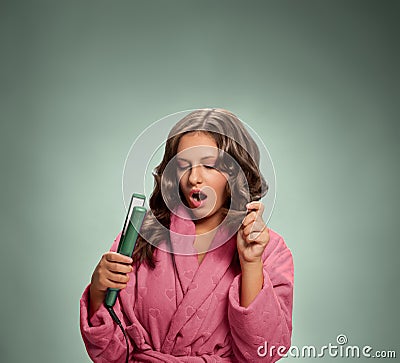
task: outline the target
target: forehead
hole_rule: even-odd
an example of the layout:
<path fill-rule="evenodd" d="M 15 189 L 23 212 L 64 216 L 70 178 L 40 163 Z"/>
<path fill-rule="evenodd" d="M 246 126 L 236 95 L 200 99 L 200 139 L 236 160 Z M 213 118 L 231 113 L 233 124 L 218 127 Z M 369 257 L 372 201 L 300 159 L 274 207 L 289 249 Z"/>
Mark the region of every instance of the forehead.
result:
<path fill-rule="evenodd" d="M 179 142 L 177 152 L 177 157 L 206 157 L 204 156 L 217 157 L 218 155 L 218 150 L 217 145 L 214 139 L 209 134 L 201 133 L 189 133 L 182 136 Z"/>

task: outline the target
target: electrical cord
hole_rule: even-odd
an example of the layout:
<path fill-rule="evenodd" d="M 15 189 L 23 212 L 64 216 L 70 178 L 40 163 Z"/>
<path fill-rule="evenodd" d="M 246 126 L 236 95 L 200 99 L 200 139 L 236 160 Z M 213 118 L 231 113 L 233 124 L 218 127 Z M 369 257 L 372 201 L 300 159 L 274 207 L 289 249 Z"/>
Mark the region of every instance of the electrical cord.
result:
<path fill-rule="evenodd" d="M 126 344 L 126 358 L 125 362 L 128 363 L 129 355 L 129 345 L 127 336 L 125 330 L 122 325 L 121 321 L 120 321 L 112 307 L 108 306 L 106 306 L 107 309 L 110 315 L 114 321 L 120 328 L 124 336 Z"/>

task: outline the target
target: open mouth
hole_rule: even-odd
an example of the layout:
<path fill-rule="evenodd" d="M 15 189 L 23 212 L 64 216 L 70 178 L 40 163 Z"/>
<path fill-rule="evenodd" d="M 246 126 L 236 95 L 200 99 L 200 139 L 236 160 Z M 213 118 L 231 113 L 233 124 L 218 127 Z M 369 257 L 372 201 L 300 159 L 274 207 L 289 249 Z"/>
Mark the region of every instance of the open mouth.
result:
<path fill-rule="evenodd" d="M 190 195 L 189 195 L 192 202 L 195 207 L 199 207 L 202 203 L 207 197 L 207 195 L 203 193 L 199 190 L 194 190 L 190 192 Z"/>
<path fill-rule="evenodd" d="M 193 193 L 192 194 L 192 198 L 198 201 L 201 201 L 206 199 L 207 197 L 204 193 L 200 192 L 195 192 Z"/>

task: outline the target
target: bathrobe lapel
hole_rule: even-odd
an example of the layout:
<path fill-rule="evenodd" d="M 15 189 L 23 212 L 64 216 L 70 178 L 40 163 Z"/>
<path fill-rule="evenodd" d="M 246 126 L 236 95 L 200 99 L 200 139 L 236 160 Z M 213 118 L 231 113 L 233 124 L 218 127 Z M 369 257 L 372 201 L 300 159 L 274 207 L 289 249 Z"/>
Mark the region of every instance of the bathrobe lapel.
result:
<path fill-rule="evenodd" d="M 177 289 L 182 289 L 181 293 L 177 291 L 177 309 L 172 318 L 170 326 L 162 347 L 162 351 L 170 354 L 174 347 L 178 335 L 181 330 L 197 312 L 206 299 L 213 293 L 219 282 L 231 265 L 232 259 L 236 249 L 236 235 L 229 237 L 226 229 L 220 228 L 216 233 L 213 240 L 212 245 L 220 246 L 206 254 L 201 264 L 198 264 L 198 258 L 193 247 L 193 243 L 195 239 L 195 226 L 192 220 L 183 218 L 171 213 L 170 235 L 172 247 L 174 251 L 182 251 L 184 246 L 185 253 L 192 253 L 191 255 L 175 254 L 173 257 L 175 261 L 176 271 Z M 201 318 L 201 313 L 196 316 Z"/>

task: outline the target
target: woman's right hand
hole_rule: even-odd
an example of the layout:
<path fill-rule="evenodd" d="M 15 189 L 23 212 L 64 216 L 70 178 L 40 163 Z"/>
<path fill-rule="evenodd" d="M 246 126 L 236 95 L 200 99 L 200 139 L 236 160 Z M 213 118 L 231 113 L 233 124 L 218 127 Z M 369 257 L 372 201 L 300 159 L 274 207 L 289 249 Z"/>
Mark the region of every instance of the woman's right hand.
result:
<path fill-rule="evenodd" d="M 101 258 L 92 275 L 90 290 L 90 317 L 95 313 L 102 304 L 106 295 L 108 288 L 123 289 L 126 287 L 129 280 L 129 273 L 133 270 L 132 263 L 132 258 L 126 256 L 115 252 L 106 252 Z"/>

